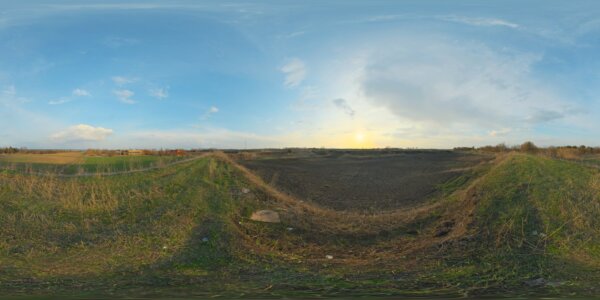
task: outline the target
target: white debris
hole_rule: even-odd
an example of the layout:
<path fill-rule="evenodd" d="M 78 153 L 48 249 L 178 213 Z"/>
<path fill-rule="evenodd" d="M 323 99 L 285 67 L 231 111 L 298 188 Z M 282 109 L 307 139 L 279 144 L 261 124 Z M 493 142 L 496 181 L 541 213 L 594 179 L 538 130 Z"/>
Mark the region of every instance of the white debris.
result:
<path fill-rule="evenodd" d="M 243 194 L 246 194 L 250 192 L 251 191 L 247 188 L 242 188 L 242 190 L 241 190 Z"/>
<path fill-rule="evenodd" d="M 331 255 L 326 255 L 326 257 L 325 255 L 326 259 L 333 259 L 333 256 Z"/>
<path fill-rule="evenodd" d="M 278 213 L 274 211 L 270 210 L 260 210 L 255 212 L 251 215 L 250 219 L 254 221 L 264 222 L 273 223 L 281 223 L 280 218 Z"/>
<path fill-rule="evenodd" d="M 291 227 L 287 227 L 287 231 L 292 231 L 294 228 Z"/>

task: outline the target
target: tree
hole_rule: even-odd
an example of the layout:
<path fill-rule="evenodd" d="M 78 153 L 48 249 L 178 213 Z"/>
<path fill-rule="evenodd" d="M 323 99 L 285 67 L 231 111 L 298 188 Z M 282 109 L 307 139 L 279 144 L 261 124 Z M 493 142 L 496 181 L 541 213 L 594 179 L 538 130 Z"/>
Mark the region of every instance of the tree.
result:
<path fill-rule="evenodd" d="M 530 153 L 534 153 L 538 152 L 539 148 L 532 142 L 531 141 L 527 141 L 520 146 L 520 150 L 523 152 Z"/>

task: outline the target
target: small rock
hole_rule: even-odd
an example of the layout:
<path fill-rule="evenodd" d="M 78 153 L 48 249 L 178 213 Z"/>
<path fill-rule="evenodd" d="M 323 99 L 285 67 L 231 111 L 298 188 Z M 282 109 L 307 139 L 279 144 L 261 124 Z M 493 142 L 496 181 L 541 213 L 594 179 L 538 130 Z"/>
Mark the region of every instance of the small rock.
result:
<path fill-rule="evenodd" d="M 203 239 L 202 237 L 202 242 L 206 243 L 207 242 L 209 241 L 208 237 L 204 237 Z"/>
<path fill-rule="evenodd" d="M 251 191 L 247 188 L 242 188 L 242 190 L 241 190 L 243 194 L 246 194 L 250 192 Z"/>
<path fill-rule="evenodd" d="M 274 211 L 270 210 L 260 210 L 255 212 L 251 215 L 250 219 L 255 221 L 273 223 L 281 223 L 280 218 L 278 213 Z"/>
<path fill-rule="evenodd" d="M 333 256 L 331 255 L 327 255 L 325 256 L 327 260 L 328 258 L 329 260 L 333 259 Z"/>

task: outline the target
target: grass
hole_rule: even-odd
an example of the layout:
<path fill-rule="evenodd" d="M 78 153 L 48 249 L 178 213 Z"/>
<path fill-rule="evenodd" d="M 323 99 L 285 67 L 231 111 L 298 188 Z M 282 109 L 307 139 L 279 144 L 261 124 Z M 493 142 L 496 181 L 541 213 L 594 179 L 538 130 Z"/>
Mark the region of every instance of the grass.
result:
<path fill-rule="evenodd" d="M 532 286 L 535 279 L 541 279 L 547 284 L 531 287 L 536 293 L 595 293 L 599 276 L 596 268 L 600 260 L 597 250 L 600 243 L 599 221 L 600 217 L 598 174 L 597 170 L 574 163 L 527 155 L 512 155 L 493 169 L 475 186 L 478 204 L 473 217 L 473 229 L 470 233 L 478 239 L 462 245 L 462 259 L 450 255 L 442 271 L 453 273 L 453 283 L 472 284 L 472 288 L 497 289 L 501 291 L 528 290 L 527 283 Z"/>
<path fill-rule="evenodd" d="M 47 173 L 65 175 L 72 175 L 122 172 L 140 170 L 155 167 L 162 167 L 174 162 L 188 158 L 184 156 L 152 156 L 148 155 L 138 156 L 87 156 L 80 152 L 65 152 L 67 153 L 47 154 L 18 154 L 0 155 L 0 169 L 5 169 L 28 173 Z"/>
<path fill-rule="evenodd" d="M 139 296 L 200 296 L 247 297 L 380 295 L 449 296 L 493 294 L 502 295 L 594 295 L 598 293 L 600 254 L 600 171 L 581 164 L 529 155 L 511 154 L 490 165 L 484 166 L 439 186 L 440 193 L 425 206 L 412 211 L 393 211 L 374 216 L 342 213 L 302 203 L 273 189 L 224 155 L 217 155 L 149 171 L 111 176 L 77 177 L 37 176 L 11 171 L 0 172 L 0 293 L 10 295 L 24 294 Z M 248 221 L 250 214 L 257 209 L 272 209 L 280 211 L 283 224 L 268 224 Z M 442 228 L 449 228 L 449 233 L 438 234 Z"/>
<path fill-rule="evenodd" d="M 84 155 L 83 152 L 72 151 L 70 152 L 63 152 L 47 154 L 32 154 L 26 153 L 4 154 L 0 154 L 0 162 L 7 163 L 30 163 L 53 164 L 71 164 L 80 163 L 83 159 Z"/>

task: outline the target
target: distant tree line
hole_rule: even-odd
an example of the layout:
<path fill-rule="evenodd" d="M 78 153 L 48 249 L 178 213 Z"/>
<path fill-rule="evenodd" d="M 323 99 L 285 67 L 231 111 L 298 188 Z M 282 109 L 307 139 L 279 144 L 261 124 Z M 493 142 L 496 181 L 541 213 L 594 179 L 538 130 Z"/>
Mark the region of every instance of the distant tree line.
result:
<path fill-rule="evenodd" d="M 600 147 L 589 147 L 584 145 L 576 146 L 561 146 L 539 147 L 532 142 L 528 141 L 520 145 L 508 146 L 503 143 L 493 146 L 489 145 L 476 148 L 477 147 L 457 147 L 453 150 L 462 151 L 477 151 L 491 153 L 518 152 L 544 155 L 555 158 L 572 159 L 578 159 L 585 155 L 600 154 Z"/>
<path fill-rule="evenodd" d="M 78 150 L 69 150 L 47 149 L 30 149 L 23 147 L 19 148 L 13 147 L 3 147 L 5 148 L 0 148 L 0 154 L 12 154 L 16 153 L 31 154 L 48 154 L 64 152 L 75 151 L 80 151 Z"/>
<path fill-rule="evenodd" d="M 0 148 L 0 153 L 5 154 L 10 154 L 17 153 L 21 150 L 18 148 L 10 147 L 6 147 L 4 148 Z"/>

